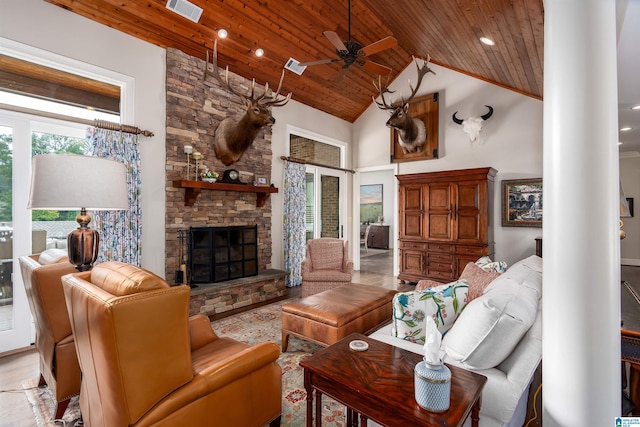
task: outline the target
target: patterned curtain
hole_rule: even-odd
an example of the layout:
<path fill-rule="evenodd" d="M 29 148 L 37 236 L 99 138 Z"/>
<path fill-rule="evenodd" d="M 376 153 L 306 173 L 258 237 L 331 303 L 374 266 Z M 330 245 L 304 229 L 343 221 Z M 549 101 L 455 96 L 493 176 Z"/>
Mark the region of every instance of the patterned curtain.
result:
<path fill-rule="evenodd" d="M 129 206 L 129 211 L 93 211 L 92 216 L 92 225 L 100 234 L 100 242 L 97 263 L 113 260 L 139 266 L 141 261 L 141 220 L 140 189 L 141 185 L 140 158 L 137 142 L 138 135 L 97 128 L 88 128 L 86 138 L 86 154 L 118 161 L 124 163 L 127 169 L 127 179 Z"/>
<path fill-rule="evenodd" d="M 306 203 L 306 184 L 305 165 L 292 162 L 286 162 L 284 177 L 284 206 L 283 231 L 284 263 L 285 271 L 289 274 L 286 278 L 286 286 L 289 287 L 299 286 L 302 282 L 301 271 L 301 264 L 306 255 L 305 211 Z"/>

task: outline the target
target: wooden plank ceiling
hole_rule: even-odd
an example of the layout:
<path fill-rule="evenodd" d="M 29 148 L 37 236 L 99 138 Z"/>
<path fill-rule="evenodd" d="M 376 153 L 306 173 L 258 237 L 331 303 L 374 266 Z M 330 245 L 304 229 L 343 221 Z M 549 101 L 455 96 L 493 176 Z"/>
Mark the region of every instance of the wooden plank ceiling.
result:
<path fill-rule="evenodd" d="M 212 49 L 217 29 L 226 28 L 230 36 L 219 42 L 219 64 L 246 78 L 276 86 L 284 65 L 291 57 L 302 62 L 338 57 L 335 49 L 323 35 L 326 30 L 335 31 L 345 42 L 348 38 L 348 0 L 191 0 L 204 10 L 199 23 L 194 23 L 166 8 L 166 0 L 47 0 L 48 2 L 163 48 L 176 48 L 192 56 L 204 59 L 206 50 Z M 398 46 L 373 55 L 369 59 L 392 68 L 391 79 L 395 78 L 411 62 L 411 55 L 423 57 L 430 55 L 432 62 L 476 77 L 536 98 L 542 99 L 543 67 L 543 0 L 351 0 L 351 39 L 366 45 L 390 35 L 398 39 Z M 377 93 L 371 82 L 378 78 L 357 65 L 351 65 L 342 81 L 336 79 L 341 70 L 341 62 L 308 66 L 302 76 L 287 71 L 282 92 L 293 92 L 293 99 L 353 123 L 371 103 L 371 96 Z M 487 46 L 477 41 L 483 35 L 496 41 L 495 46 Z M 258 58 L 253 53 L 257 47 L 265 50 L 264 57 Z"/>

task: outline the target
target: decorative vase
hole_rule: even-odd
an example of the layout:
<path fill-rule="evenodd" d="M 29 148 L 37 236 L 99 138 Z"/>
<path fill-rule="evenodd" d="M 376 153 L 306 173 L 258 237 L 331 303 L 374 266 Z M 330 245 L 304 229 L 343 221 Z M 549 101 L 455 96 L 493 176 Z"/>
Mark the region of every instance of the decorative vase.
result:
<path fill-rule="evenodd" d="M 421 361 L 416 366 L 414 370 L 415 382 L 415 398 L 419 406 L 427 411 L 436 412 L 443 412 L 449 409 L 450 404 L 451 384 L 451 372 L 448 367 L 443 364 L 439 365 L 431 365 Z"/>
<path fill-rule="evenodd" d="M 216 182 L 217 179 L 215 178 L 202 178 L 202 181 L 205 182 L 212 183 Z"/>

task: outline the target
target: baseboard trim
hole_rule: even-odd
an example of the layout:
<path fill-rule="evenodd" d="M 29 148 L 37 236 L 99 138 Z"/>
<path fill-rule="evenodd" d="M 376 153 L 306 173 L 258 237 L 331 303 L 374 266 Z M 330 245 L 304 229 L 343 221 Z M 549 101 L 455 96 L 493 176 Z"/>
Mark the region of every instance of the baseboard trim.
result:
<path fill-rule="evenodd" d="M 623 265 L 632 266 L 640 266 L 640 259 L 628 259 L 622 258 L 621 260 L 621 264 Z"/>

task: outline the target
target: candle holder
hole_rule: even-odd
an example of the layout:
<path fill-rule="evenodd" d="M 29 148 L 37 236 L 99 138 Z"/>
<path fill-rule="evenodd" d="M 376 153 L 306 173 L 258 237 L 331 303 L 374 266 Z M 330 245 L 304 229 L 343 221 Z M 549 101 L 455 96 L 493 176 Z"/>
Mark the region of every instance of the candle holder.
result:
<path fill-rule="evenodd" d="M 194 170 L 195 176 L 194 180 L 197 181 L 198 179 L 198 172 L 199 168 L 198 163 L 202 158 L 202 157 L 201 153 L 196 151 L 197 152 L 193 152 L 192 156 L 195 162 L 195 166 Z"/>
<path fill-rule="evenodd" d="M 190 156 L 193 150 L 193 147 L 189 145 L 185 145 L 187 146 L 184 146 L 184 153 L 187 154 L 187 180 L 190 180 Z"/>

